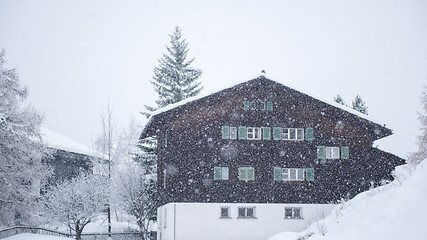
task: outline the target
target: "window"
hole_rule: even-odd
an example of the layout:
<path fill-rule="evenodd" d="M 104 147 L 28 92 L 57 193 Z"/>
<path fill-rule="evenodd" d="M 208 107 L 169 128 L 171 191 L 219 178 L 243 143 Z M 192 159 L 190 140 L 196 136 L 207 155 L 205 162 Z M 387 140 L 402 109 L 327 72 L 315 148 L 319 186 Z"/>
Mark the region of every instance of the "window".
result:
<path fill-rule="evenodd" d="M 237 128 L 235 127 L 225 126 L 223 126 L 221 127 L 222 139 L 237 139 Z"/>
<path fill-rule="evenodd" d="M 286 168 L 274 167 L 273 170 L 273 180 L 276 181 L 305 181 L 303 180 L 310 181 L 314 181 L 314 168 Z"/>
<path fill-rule="evenodd" d="M 230 213 L 230 207 L 221 207 L 220 210 L 220 218 L 231 218 Z"/>
<path fill-rule="evenodd" d="M 252 110 L 256 110 L 256 101 L 252 101 L 251 100 L 249 109 Z"/>
<path fill-rule="evenodd" d="M 254 168 L 252 167 L 240 167 L 238 168 L 239 174 L 239 180 L 248 181 L 254 180 Z"/>
<path fill-rule="evenodd" d="M 328 159 L 340 159 L 340 154 L 339 147 L 326 147 L 325 150 L 325 156 L 326 154 L 325 158 Z"/>
<path fill-rule="evenodd" d="M 302 208 L 300 207 L 285 207 L 285 219 L 302 219 Z"/>
<path fill-rule="evenodd" d="M 238 210 L 238 218 L 256 218 L 255 213 L 255 207 L 239 207 Z"/>
<path fill-rule="evenodd" d="M 271 101 L 267 101 L 258 99 L 256 100 L 248 101 L 244 101 L 243 104 L 243 108 L 245 111 L 250 110 L 263 110 L 272 111 L 273 109 L 273 104 Z"/>
<path fill-rule="evenodd" d="M 317 146 L 317 158 L 320 159 L 349 159 L 349 147 L 341 147 L 341 156 L 340 153 L 340 147 L 333 147 Z"/>
<path fill-rule="evenodd" d="M 302 128 L 283 128 L 282 130 L 282 134 L 281 138 L 284 140 L 304 140 L 304 129 Z"/>
<path fill-rule="evenodd" d="M 245 128 L 247 129 L 247 139 L 250 140 L 261 140 L 261 128 L 249 127 Z"/>
<path fill-rule="evenodd" d="M 229 178 L 229 168 L 227 167 L 214 167 L 214 180 L 228 180 Z"/>
<path fill-rule="evenodd" d="M 305 169 L 303 168 L 283 168 L 282 171 L 282 180 L 285 181 L 304 181 L 304 173 Z"/>
<path fill-rule="evenodd" d="M 259 109 L 262 110 L 266 110 L 266 103 L 265 102 L 260 100 L 259 103 Z"/>
<path fill-rule="evenodd" d="M 235 127 L 230 127 L 230 139 L 236 139 L 237 137 L 237 128 Z"/>

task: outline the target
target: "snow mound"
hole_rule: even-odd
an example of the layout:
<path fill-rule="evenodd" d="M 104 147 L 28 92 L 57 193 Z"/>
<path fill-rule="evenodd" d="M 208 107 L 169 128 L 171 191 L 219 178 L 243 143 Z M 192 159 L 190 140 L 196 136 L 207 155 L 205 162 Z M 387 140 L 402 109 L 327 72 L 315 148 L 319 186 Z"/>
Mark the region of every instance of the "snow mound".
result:
<path fill-rule="evenodd" d="M 268 240 L 289 240 L 293 239 L 316 240 L 340 240 L 344 239 L 349 240 L 396 240 L 407 239 L 416 240 L 427 239 L 427 234 L 424 229 L 427 225 L 427 205 L 424 203 L 427 198 L 427 159 L 416 166 L 409 165 L 407 164 L 396 168 L 394 181 L 384 186 L 372 189 L 358 195 L 351 200 L 336 206 L 326 218 L 310 225 L 307 230 L 295 236 L 291 234 L 275 235 Z"/>

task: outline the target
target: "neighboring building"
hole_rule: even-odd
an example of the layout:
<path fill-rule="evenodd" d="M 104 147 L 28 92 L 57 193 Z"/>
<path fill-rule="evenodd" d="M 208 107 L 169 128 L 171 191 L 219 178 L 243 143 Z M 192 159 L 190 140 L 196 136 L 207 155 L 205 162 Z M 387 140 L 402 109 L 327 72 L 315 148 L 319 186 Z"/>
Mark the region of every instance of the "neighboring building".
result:
<path fill-rule="evenodd" d="M 391 173 L 397 165 L 404 164 L 404 160 L 373 147 L 373 141 L 393 134 L 391 130 L 373 120 L 368 116 L 336 103 L 325 102 L 262 76 L 206 96 L 199 96 L 168 106 L 153 113 L 140 138 L 155 136 L 158 140 L 158 240 L 225 239 L 265 239 L 282 231 L 301 231 L 311 222 L 325 215 L 342 199 L 352 198 L 357 194 L 392 178 Z"/>
<path fill-rule="evenodd" d="M 100 154 L 84 145 L 64 136 L 45 128 L 41 128 L 41 133 L 43 141 L 50 150 L 51 158 L 45 159 L 48 165 L 52 167 L 53 173 L 49 180 L 49 184 L 60 183 L 65 180 L 70 180 L 83 172 L 88 173 L 95 171 L 96 164 L 100 158 Z"/>

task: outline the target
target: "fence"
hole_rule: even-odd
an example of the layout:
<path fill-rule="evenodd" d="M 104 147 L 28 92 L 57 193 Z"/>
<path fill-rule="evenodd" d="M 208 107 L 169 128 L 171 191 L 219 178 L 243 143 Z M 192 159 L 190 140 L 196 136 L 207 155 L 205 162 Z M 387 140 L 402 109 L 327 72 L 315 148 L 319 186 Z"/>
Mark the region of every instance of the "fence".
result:
<path fill-rule="evenodd" d="M 4 229 L 0 230 L 0 239 L 23 233 L 27 233 L 40 234 L 46 235 L 57 236 L 69 238 L 75 238 L 75 234 L 70 234 L 58 231 L 51 230 L 43 228 L 36 227 L 20 226 L 14 226 Z M 124 232 L 122 233 L 112 233 L 111 240 L 140 240 L 142 235 L 138 232 Z M 83 233 L 81 236 L 82 240 L 104 240 L 108 239 L 108 233 Z"/>

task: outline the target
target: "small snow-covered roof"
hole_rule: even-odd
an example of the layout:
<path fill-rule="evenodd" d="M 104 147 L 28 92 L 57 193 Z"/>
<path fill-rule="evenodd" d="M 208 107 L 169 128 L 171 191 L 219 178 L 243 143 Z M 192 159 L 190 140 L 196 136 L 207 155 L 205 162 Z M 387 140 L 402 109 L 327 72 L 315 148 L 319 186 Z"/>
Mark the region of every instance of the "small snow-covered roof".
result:
<path fill-rule="evenodd" d="M 252 79 L 239 82 L 233 84 L 233 85 L 229 86 L 199 95 L 192 97 L 186 99 L 181 101 L 153 111 L 148 120 L 146 126 L 150 125 L 150 123 L 155 116 L 168 111 L 186 104 L 203 98 L 213 94 L 236 86 L 259 78 L 264 78 L 268 80 L 272 81 L 301 93 L 332 106 L 341 109 L 359 117 L 381 126 L 385 126 L 385 124 L 375 120 L 375 119 L 370 116 L 355 110 L 350 107 L 337 103 L 337 102 L 325 100 L 312 94 L 305 92 L 287 84 L 285 86 L 284 84 L 268 78 L 263 75 Z"/>
<path fill-rule="evenodd" d="M 97 152 L 82 144 L 72 139 L 57 133 L 51 130 L 41 126 L 40 131 L 42 139 L 42 142 L 46 144 L 48 147 L 62 150 L 81 154 L 94 157 L 98 157 L 98 158 L 102 156 L 102 154 Z"/>

